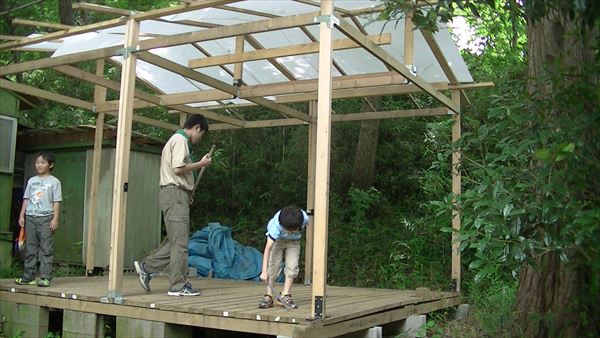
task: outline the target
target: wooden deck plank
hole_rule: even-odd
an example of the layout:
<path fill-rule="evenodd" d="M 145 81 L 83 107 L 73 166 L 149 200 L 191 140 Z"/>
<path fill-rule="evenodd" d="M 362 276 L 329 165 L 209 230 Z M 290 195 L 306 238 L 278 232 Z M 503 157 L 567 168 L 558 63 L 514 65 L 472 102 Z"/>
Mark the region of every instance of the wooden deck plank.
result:
<path fill-rule="evenodd" d="M 451 306 L 459 302 L 460 298 L 458 293 L 422 290 L 409 290 L 375 289 L 327 286 L 327 314 L 324 320 L 311 321 L 312 287 L 296 283 L 291 290 L 298 309 L 287 309 L 277 306 L 267 309 L 259 309 L 258 304 L 267 289 L 264 283 L 215 279 L 189 279 L 193 286 L 202 292 L 199 297 L 175 297 L 166 295 L 169 285 L 168 278 L 161 276 L 152 279 L 152 292 L 145 292 L 139 284 L 137 274 L 125 274 L 123 280 L 123 304 L 103 304 L 114 306 L 119 310 L 113 314 L 142 319 L 161 318 L 166 322 L 251 332 L 285 332 L 308 336 L 329 336 L 350 330 L 355 331 L 371 322 L 386 323 L 400 317 Z M 55 278 L 51 286 L 46 288 L 16 285 L 12 279 L 0 279 L 0 294 L 9 294 L 12 301 L 21 297 L 39 305 L 103 313 L 100 299 L 107 294 L 108 277 L 79 277 Z M 177 316 L 191 316 L 195 319 L 184 319 Z M 283 285 L 277 283 L 276 290 L 282 290 Z"/>

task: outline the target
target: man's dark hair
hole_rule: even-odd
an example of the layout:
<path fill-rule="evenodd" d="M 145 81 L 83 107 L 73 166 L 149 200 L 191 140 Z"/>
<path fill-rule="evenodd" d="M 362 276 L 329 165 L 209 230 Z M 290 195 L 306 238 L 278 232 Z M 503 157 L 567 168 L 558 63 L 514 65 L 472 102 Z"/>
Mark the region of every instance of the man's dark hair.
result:
<path fill-rule="evenodd" d="M 185 129 L 190 129 L 197 125 L 199 125 L 201 130 L 205 131 L 206 133 L 209 129 L 209 126 L 207 121 L 205 117 L 203 115 L 199 114 L 190 114 L 187 118 L 185 123 L 183 127 Z"/>
<path fill-rule="evenodd" d="M 43 151 L 43 150 L 36 153 L 35 160 L 36 160 L 40 157 L 49 163 L 50 167 L 50 170 L 52 170 L 55 162 L 55 158 L 53 154 L 51 152 L 45 151 Z"/>
<path fill-rule="evenodd" d="M 292 231 L 299 230 L 304 222 L 304 218 L 301 209 L 295 206 L 287 206 L 282 209 L 279 216 L 279 222 L 284 229 Z"/>

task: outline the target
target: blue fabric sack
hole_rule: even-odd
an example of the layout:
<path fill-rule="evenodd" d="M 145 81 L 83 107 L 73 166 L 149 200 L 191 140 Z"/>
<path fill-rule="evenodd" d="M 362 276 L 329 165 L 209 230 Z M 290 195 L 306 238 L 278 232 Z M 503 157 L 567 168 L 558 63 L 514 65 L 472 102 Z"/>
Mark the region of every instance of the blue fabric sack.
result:
<path fill-rule="evenodd" d="M 262 258 L 262 253 L 253 247 L 243 245 L 232 239 L 231 232 L 231 228 L 217 223 L 209 223 L 206 227 L 195 232 L 190 239 L 188 247 L 189 251 L 188 262 L 189 266 L 195 267 L 199 276 L 208 276 L 209 271 L 213 270 L 213 277 L 218 278 L 244 280 L 258 280 L 261 272 Z"/>

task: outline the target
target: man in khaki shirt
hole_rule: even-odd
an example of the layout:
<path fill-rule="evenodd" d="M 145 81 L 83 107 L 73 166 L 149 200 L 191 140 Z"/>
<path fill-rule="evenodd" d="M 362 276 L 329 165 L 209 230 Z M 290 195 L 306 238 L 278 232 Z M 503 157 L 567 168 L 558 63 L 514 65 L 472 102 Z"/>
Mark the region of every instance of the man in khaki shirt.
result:
<path fill-rule="evenodd" d="M 167 236 L 161 245 L 142 261 L 135 261 L 134 263 L 141 285 L 146 291 L 150 291 L 149 283 L 153 275 L 161 271 L 168 266 L 170 270 L 168 274 L 170 285 L 168 296 L 196 296 L 200 293 L 193 289 L 190 283 L 186 281 L 188 266 L 188 246 L 190 222 L 189 218 L 189 207 L 191 200 L 191 194 L 194 187 L 195 175 L 194 171 L 210 165 L 212 160 L 210 154 L 206 154 L 199 162 L 192 157 L 191 148 L 192 144 L 196 144 L 208 130 L 208 123 L 202 115 L 190 115 L 186 121 L 182 129 L 178 130 L 167 142 L 164 147 L 161 155 L 159 204 L 164 218 Z"/>

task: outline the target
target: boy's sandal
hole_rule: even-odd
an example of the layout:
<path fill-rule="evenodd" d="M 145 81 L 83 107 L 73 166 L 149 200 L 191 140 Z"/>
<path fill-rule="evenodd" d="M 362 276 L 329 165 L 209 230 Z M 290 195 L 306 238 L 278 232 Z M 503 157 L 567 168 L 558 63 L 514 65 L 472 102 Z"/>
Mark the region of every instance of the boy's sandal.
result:
<path fill-rule="evenodd" d="M 260 308 L 268 308 L 273 307 L 273 299 L 271 295 L 265 294 L 264 298 L 261 301 L 258 306 Z"/>

